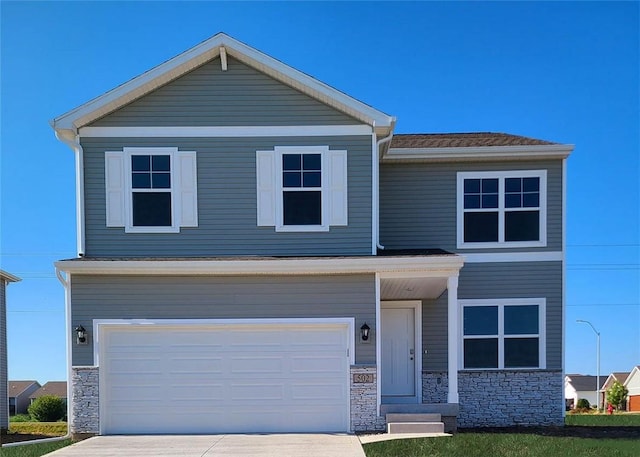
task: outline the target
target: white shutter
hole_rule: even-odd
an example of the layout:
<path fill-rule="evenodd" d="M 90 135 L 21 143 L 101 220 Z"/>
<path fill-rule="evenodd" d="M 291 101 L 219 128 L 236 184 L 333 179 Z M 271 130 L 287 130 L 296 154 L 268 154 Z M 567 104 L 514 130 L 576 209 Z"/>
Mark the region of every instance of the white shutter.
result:
<path fill-rule="evenodd" d="M 125 181 L 124 152 L 105 152 L 105 167 L 106 213 L 106 227 L 125 227 L 125 196 L 126 188 Z"/>
<path fill-rule="evenodd" d="M 343 150 L 332 150 L 328 152 L 329 156 L 329 166 L 328 170 L 329 176 L 329 226 L 344 226 L 348 225 L 348 215 L 347 170 L 347 151 Z"/>
<path fill-rule="evenodd" d="M 197 173 L 196 152 L 190 151 L 178 151 L 175 156 L 176 158 L 176 172 L 174 175 L 178 177 L 176 185 L 176 195 L 179 200 L 178 213 L 178 226 L 183 227 L 198 227 Z"/>
<path fill-rule="evenodd" d="M 275 216 L 276 210 L 275 206 L 276 200 L 276 186 L 275 151 L 256 151 L 256 169 L 257 191 L 257 226 L 275 226 Z"/>

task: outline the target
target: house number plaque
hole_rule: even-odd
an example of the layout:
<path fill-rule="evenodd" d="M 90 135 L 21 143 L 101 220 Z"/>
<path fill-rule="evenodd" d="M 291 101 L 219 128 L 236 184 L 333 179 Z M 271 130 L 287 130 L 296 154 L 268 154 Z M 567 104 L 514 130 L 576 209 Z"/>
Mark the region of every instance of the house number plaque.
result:
<path fill-rule="evenodd" d="M 373 374 L 369 373 L 371 374 L 354 374 L 353 377 L 353 382 L 356 383 L 373 383 Z"/>

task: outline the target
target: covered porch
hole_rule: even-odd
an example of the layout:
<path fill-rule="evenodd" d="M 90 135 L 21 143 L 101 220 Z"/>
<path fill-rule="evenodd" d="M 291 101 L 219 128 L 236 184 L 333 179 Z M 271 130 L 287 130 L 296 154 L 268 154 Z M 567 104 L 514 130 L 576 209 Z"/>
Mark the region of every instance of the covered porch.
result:
<path fill-rule="evenodd" d="M 447 431 L 455 431 L 458 412 L 458 356 L 459 311 L 458 302 L 458 279 L 463 260 L 461 256 L 423 253 L 424 268 L 399 271 L 381 271 L 377 272 L 378 319 L 377 354 L 379 414 L 382 418 L 390 414 L 435 414 L 440 415 Z"/>

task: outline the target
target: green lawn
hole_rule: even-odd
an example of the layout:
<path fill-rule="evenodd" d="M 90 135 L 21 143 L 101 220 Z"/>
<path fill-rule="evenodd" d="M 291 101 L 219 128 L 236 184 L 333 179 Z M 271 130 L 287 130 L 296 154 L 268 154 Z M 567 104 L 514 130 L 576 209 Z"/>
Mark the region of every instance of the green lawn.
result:
<path fill-rule="evenodd" d="M 611 415 L 605 414 L 566 414 L 565 424 L 573 426 L 635 426 L 640 427 L 640 414 L 619 413 Z"/>
<path fill-rule="evenodd" d="M 68 439 L 62 441 L 47 443 L 22 445 L 13 447 L 5 447 L 1 448 L 0 453 L 1 457 L 38 457 L 54 451 L 61 448 L 72 444 L 72 440 Z"/>
<path fill-rule="evenodd" d="M 576 456 L 637 457 L 640 453 L 640 437 L 636 439 L 590 439 L 567 437 L 552 437 L 529 434 L 459 433 L 451 437 L 407 439 L 365 444 L 364 446 L 367 457 L 483 457 L 491 456 L 510 457 L 541 457 Z"/>

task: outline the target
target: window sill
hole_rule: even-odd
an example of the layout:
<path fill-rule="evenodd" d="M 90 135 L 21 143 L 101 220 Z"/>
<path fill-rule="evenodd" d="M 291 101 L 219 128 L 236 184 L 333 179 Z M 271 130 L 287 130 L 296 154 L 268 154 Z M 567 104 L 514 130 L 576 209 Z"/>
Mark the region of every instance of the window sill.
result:
<path fill-rule="evenodd" d="M 147 234 L 158 233 L 180 233 L 180 227 L 125 227 L 125 233 L 143 233 Z"/>
<path fill-rule="evenodd" d="M 276 232 L 329 232 L 329 226 L 311 225 L 306 226 L 304 225 L 297 226 L 276 226 L 275 229 Z"/>
<path fill-rule="evenodd" d="M 547 247 L 546 241 L 528 241 L 526 242 L 495 242 L 487 243 L 483 242 L 457 243 L 457 249 L 496 249 L 519 248 L 540 248 Z"/>

